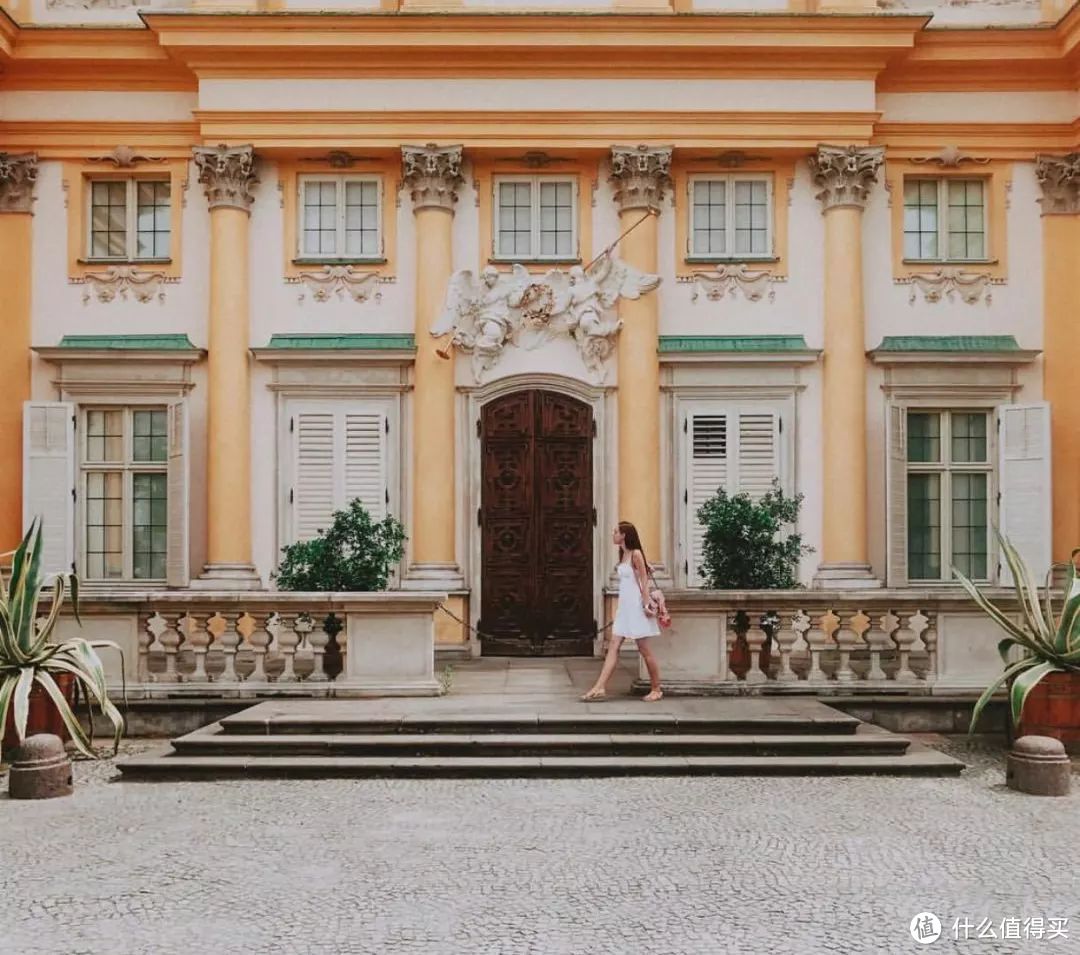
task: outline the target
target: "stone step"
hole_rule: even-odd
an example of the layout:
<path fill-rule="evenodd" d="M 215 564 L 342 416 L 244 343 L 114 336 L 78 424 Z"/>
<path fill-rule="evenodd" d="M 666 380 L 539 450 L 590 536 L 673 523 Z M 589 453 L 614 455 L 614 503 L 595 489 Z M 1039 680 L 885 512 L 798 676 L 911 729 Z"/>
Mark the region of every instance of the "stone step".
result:
<path fill-rule="evenodd" d="M 960 762 L 931 750 L 914 746 L 902 755 L 676 756 L 563 756 L 465 757 L 433 756 L 411 757 L 366 756 L 184 756 L 170 749 L 155 756 L 132 757 L 118 763 L 124 779 L 137 781 L 239 778 L 341 778 L 429 778 L 570 777 L 722 775 L 774 776 L 783 775 L 837 775 L 943 776 L 959 774 L 964 767 Z"/>
<path fill-rule="evenodd" d="M 223 718 L 220 722 L 222 733 L 246 736 L 285 735 L 460 734 L 683 734 L 756 735 L 852 735 L 861 723 L 857 718 L 822 707 L 820 715 L 805 716 L 763 715 L 746 718 L 664 714 L 644 715 L 621 713 L 566 713 L 510 715 L 506 713 L 484 714 L 446 714 L 323 716 L 313 709 L 300 713 L 275 713 L 271 715 L 248 711 Z"/>
<path fill-rule="evenodd" d="M 876 755 L 903 754 L 911 742 L 903 736 L 877 732 L 825 735 L 645 733 L 630 734 L 430 733 L 320 734 L 245 735 L 219 732 L 215 725 L 173 740 L 174 749 L 183 756 L 207 755 L 300 756 L 495 757 L 693 755 Z"/>

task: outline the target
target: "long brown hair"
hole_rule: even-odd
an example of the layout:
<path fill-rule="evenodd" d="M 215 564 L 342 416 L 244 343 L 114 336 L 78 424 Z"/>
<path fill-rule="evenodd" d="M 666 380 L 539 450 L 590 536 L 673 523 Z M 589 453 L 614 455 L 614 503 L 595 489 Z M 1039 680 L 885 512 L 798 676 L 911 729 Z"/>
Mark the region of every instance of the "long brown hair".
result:
<path fill-rule="evenodd" d="M 619 559 L 621 564 L 627 550 L 632 553 L 635 549 L 641 552 L 647 573 L 652 570 L 645 556 L 644 552 L 637 529 L 631 522 L 625 521 L 619 521 L 617 526 L 619 531 L 624 537 L 623 543 L 619 548 Z"/>

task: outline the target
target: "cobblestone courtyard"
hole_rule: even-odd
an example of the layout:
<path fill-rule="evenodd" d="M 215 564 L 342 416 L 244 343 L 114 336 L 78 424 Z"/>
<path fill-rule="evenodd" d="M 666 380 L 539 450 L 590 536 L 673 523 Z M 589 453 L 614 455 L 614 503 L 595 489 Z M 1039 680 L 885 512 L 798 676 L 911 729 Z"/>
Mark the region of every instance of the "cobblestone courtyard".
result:
<path fill-rule="evenodd" d="M 560 780 L 253 781 L 164 784 L 116 783 L 110 762 L 76 764 L 77 792 L 72 798 L 23 804 L 0 797 L 0 951 L 7 955 L 179 955 L 241 953 L 492 953 L 711 953 L 1080 952 L 1080 790 L 1066 799 L 1029 798 L 1004 789 L 1002 754 L 993 746 L 951 739 L 945 748 L 972 764 L 959 779 L 687 778 Z M 1001 919 L 1070 918 L 1068 939 L 1001 940 Z M 914 943 L 907 926 L 921 910 L 939 915 L 943 936 L 931 946 Z M 952 925 L 956 919 L 993 920 L 996 939 L 952 940 Z M 125 751 L 138 752 L 149 744 L 135 740 Z"/>

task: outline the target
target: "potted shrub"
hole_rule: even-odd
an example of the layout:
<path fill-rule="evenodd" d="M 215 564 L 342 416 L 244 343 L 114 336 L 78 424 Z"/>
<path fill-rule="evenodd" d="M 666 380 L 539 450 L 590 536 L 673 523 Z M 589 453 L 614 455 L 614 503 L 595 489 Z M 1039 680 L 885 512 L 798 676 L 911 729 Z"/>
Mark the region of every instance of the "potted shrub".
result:
<path fill-rule="evenodd" d="M 57 644 L 52 639 L 68 587 L 70 588 L 73 610 L 78 621 L 78 577 L 74 574 L 58 574 L 45 579 L 40 571 L 42 540 L 40 519 L 34 520 L 13 557 L 8 581 L 0 571 L 0 725 L 5 728 L 3 747 L 18 746 L 33 732 L 49 732 L 61 727 L 81 754 L 96 759 L 90 740 L 73 711 L 74 692 L 80 692 L 87 700 L 95 700 L 103 714 L 111 720 L 114 731 L 114 753 L 118 748 L 124 725 L 121 714 L 107 696 L 104 669 L 97 651 L 105 648 L 120 649 L 114 642 L 71 638 Z M 51 585 L 52 592 L 48 614 L 39 621 L 39 607 L 44 591 Z"/>
<path fill-rule="evenodd" d="M 1030 570 L 1008 540 L 999 533 L 998 540 L 1013 577 L 1021 618 L 1016 622 L 991 603 L 968 578 L 954 568 L 954 574 L 975 602 L 1006 634 L 997 645 L 1004 664 L 1003 672 L 981 695 L 974 707 L 969 732 L 973 732 L 984 707 L 1001 685 L 1007 685 L 1011 723 L 1016 729 L 1016 735 L 1038 734 L 1058 738 L 1072 750 L 1080 749 L 1080 587 L 1075 564 L 1080 548 L 1074 550 L 1067 565 L 1063 604 L 1060 615 L 1054 614 L 1048 580 L 1042 603 Z M 1022 652 L 1018 659 L 1013 658 L 1016 648 Z"/>
<path fill-rule="evenodd" d="M 791 530 L 797 522 L 803 495 L 786 496 L 778 481 L 774 479 L 771 489 L 755 502 L 745 491 L 731 496 L 722 487 L 697 510 L 697 518 L 704 527 L 702 573 L 706 587 L 713 589 L 787 589 L 796 587 L 798 564 L 801 557 L 813 549 L 803 544 L 801 535 Z M 729 666 L 741 679 L 749 669 L 750 661 L 744 626 L 739 629 Z M 774 614 L 766 614 L 761 623 L 767 637 L 761 651 L 759 665 L 764 672 L 770 663 L 772 639 L 777 620 Z"/>

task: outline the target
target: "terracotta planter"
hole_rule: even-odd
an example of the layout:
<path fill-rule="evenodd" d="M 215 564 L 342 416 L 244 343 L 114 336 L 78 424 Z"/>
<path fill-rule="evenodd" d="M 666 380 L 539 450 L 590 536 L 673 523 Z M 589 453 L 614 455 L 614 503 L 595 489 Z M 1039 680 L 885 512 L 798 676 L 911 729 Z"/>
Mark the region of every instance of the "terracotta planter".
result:
<path fill-rule="evenodd" d="M 55 705 L 44 689 L 35 683 L 30 693 L 26 735 L 30 736 L 36 733 L 52 733 L 64 741 L 70 740 L 70 736 Z M 69 703 L 73 704 L 75 699 L 75 675 L 68 673 L 57 673 L 52 676 Z M 9 706 L 6 724 L 4 728 L 3 749 L 6 751 L 19 745 L 15 729 L 13 712 Z"/>
<path fill-rule="evenodd" d="M 1038 735 L 1051 737 L 1061 740 L 1069 752 L 1080 752 L 1080 672 L 1055 672 L 1047 675 L 1032 689 L 1027 698 L 1021 716 L 1021 721 L 1013 736 Z"/>

